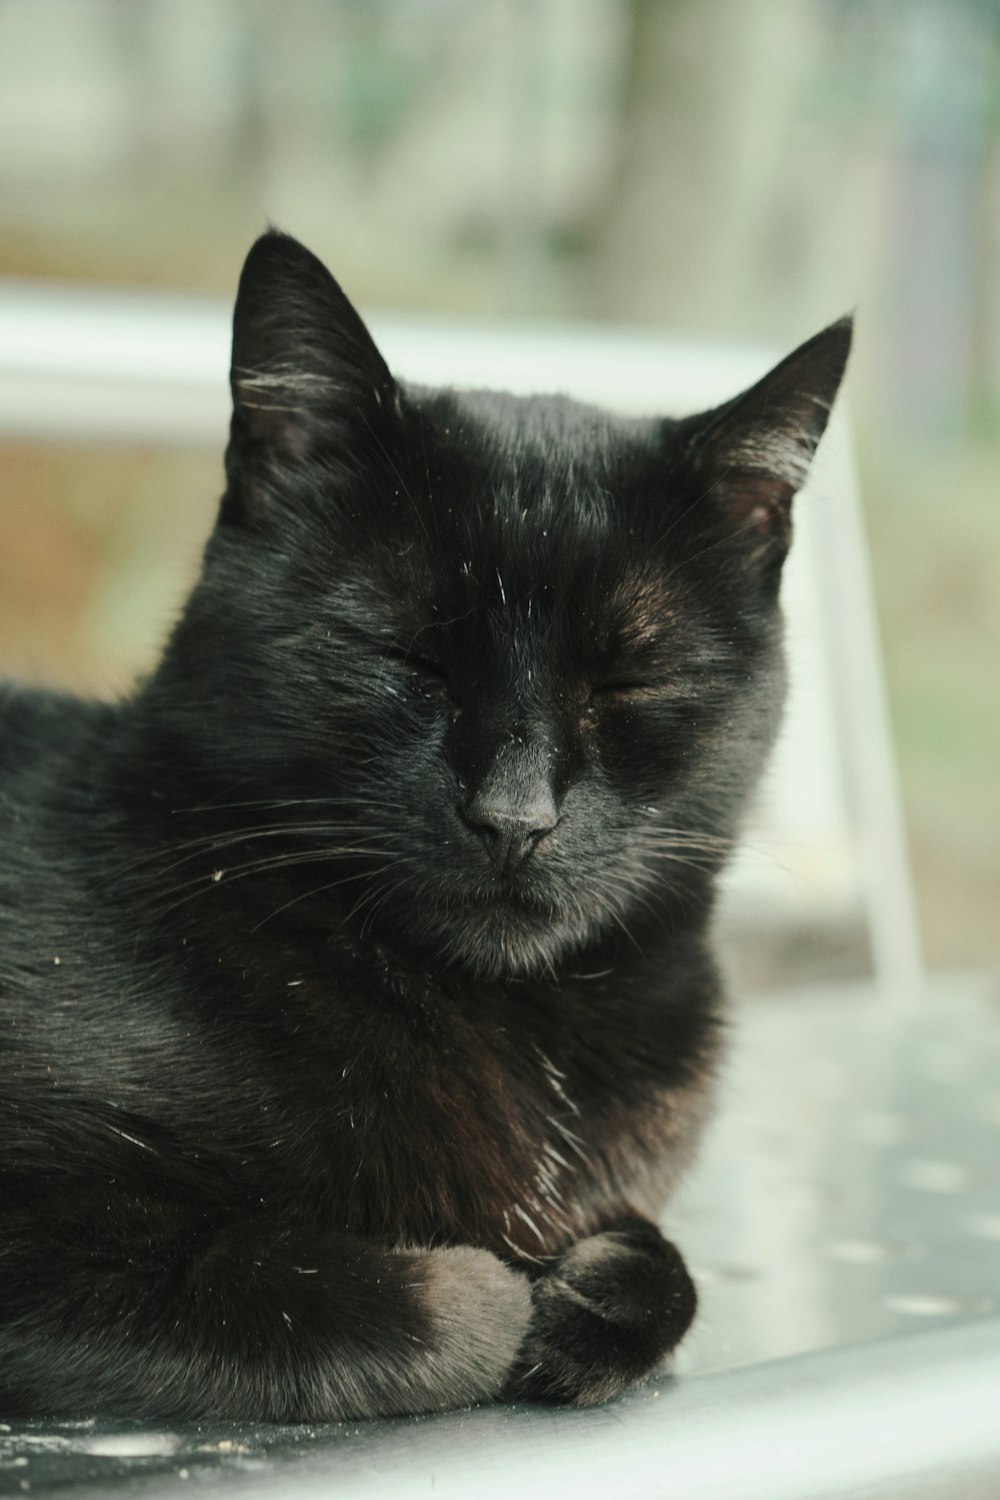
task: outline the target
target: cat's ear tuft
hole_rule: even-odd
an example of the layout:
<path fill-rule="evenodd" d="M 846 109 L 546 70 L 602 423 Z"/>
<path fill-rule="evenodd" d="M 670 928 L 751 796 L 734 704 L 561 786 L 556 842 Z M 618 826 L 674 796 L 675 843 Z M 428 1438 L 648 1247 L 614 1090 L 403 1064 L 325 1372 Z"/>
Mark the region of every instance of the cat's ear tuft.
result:
<path fill-rule="evenodd" d="M 231 383 L 233 402 L 233 445 L 263 445 L 288 458 L 303 456 L 320 446 L 343 442 L 371 411 L 383 407 L 394 389 L 393 379 L 362 320 L 325 266 L 306 248 L 290 236 L 273 229 L 257 240 L 248 254 L 241 276 L 234 314 Z"/>
<path fill-rule="evenodd" d="M 772 576 L 779 571 L 791 538 L 791 501 L 804 484 L 843 376 L 852 340 L 852 318 L 844 317 L 802 344 L 748 391 L 693 422 L 688 451 L 697 484 L 702 485 L 707 503 L 726 520 L 748 557 Z"/>

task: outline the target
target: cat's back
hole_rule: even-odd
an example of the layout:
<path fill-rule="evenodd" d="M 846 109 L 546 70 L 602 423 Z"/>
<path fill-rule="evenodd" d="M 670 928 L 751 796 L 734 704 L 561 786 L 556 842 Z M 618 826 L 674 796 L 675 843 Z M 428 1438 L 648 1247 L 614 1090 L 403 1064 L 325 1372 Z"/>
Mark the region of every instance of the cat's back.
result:
<path fill-rule="evenodd" d="M 43 773 L 51 761 L 64 758 L 108 711 L 108 706 L 59 692 L 21 685 L 0 679 L 0 791 L 7 789 L 9 780 L 22 777 L 34 771 Z"/>
<path fill-rule="evenodd" d="M 56 900 L 66 901 L 67 891 L 96 826 L 102 822 L 101 766 L 104 748 L 111 740 L 118 713 L 117 706 L 80 699 L 63 693 L 0 681 L 0 968 L 24 939 L 26 927 L 38 932 Z"/>

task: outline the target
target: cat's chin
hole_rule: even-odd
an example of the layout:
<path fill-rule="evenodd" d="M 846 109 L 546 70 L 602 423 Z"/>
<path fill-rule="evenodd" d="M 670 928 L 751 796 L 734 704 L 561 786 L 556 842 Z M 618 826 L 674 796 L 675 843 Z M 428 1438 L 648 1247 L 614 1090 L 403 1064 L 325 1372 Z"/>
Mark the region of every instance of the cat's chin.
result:
<path fill-rule="evenodd" d="M 413 933 L 423 947 L 431 949 L 450 967 L 461 968 L 485 981 L 525 978 L 553 972 L 557 964 L 597 936 L 601 924 L 597 921 L 520 909 L 503 901 L 480 906 L 435 908 L 422 913 L 418 931 Z"/>

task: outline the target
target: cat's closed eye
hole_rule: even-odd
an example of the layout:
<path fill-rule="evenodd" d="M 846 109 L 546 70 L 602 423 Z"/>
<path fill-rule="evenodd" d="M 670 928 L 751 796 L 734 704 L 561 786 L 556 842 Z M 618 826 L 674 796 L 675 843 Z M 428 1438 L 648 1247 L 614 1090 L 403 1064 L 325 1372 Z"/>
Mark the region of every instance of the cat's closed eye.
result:
<path fill-rule="evenodd" d="M 637 677 L 625 676 L 593 682 L 590 686 L 590 698 L 618 698 L 635 696 L 667 689 L 669 685 L 665 683 L 659 683 Z"/>
<path fill-rule="evenodd" d="M 448 691 L 449 684 L 449 674 L 441 662 L 428 654 L 417 651 L 405 646 L 393 646 L 383 653 L 383 659 L 394 664 L 408 673 L 411 681 L 418 690 L 426 696 L 437 696 Z"/>

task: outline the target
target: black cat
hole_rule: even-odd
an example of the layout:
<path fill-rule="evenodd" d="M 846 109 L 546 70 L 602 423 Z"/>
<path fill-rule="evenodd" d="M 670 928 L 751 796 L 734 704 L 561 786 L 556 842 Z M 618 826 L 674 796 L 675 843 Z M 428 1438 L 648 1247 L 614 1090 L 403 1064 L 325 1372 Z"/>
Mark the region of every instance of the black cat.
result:
<path fill-rule="evenodd" d="M 623 419 L 569 400 L 415 388 L 394 381 L 355 311 L 319 262 L 291 238 L 271 232 L 251 249 L 236 303 L 227 486 L 200 578 L 156 672 L 127 702 L 108 704 L 0 687 L 0 1415 L 318 1420 L 424 1411 L 499 1397 L 594 1403 L 640 1379 L 681 1339 L 696 1297 L 680 1254 L 654 1227 L 706 1116 L 718 1041 L 721 991 L 707 938 L 715 883 L 774 735 L 784 691 L 777 586 L 790 535 L 790 505 L 825 425 L 851 342 L 846 320 L 811 339 L 744 396 L 685 421 Z"/>

